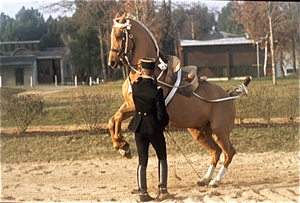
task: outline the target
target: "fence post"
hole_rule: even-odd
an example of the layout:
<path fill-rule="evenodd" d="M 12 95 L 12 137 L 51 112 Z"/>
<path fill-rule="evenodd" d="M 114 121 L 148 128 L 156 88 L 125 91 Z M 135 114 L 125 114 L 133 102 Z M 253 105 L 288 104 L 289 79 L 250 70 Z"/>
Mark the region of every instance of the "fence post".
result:
<path fill-rule="evenodd" d="M 88 78 L 90 79 L 89 82 L 90 87 L 92 84 L 92 77 Z"/>
<path fill-rule="evenodd" d="M 55 75 L 55 86 L 57 86 L 57 75 Z"/>
<path fill-rule="evenodd" d="M 0 89 L 2 86 L 2 79 L 0 75 Z"/>
<path fill-rule="evenodd" d="M 99 78 L 97 78 L 97 82 L 95 83 L 99 84 Z"/>
<path fill-rule="evenodd" d="M 30 87 L 33 87 L 33 79 L 31 75 L 30 78 Z"/>
<path fill-rule="evenodd" d="M 77 76 L 75 74 L 75 87 L 77 87 Z"/>

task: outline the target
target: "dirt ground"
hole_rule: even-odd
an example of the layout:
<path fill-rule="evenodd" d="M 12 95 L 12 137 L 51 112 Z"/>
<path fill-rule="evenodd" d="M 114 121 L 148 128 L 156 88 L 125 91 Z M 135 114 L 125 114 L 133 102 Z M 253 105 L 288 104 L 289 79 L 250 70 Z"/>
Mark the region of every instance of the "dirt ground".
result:
<path fill-rule="evenodd" d="M 113 159 L 99 159 L 72 161 L 42 162 L 11 164 L 1 164 L 1 202 L 29 201 L 34 202 L 40 201 L 47 202 L 138 202 L 136 175 L 137 161 L 137 156 L 130 159 L 120 157 Z M 293 152 L 287 153 L 281 152 L 279 153 L 269 152 L 267 153 L 258 153 L 248 154 L 240 153 L 235 156 L 232 163 L 227 171 L 221 184 L 218 188 L 204 187 L 199 187 L 195 185 L 199 178 L 187 161 L 182 155 L 178 156 L 168 156 L 169 170 L 168 188 L 170 193 L 176 196 L 174 200 L 164 200 L 164 202 L 299 202 L 299 152 Z M 151 196 L 156 196 L 158 179 L 157 174 L 157 161 L 155 157 L 150 157 L 147 171 L 148 185 L 148 190 Z M 196 154 L 188 155 L 188 156 L 199 175 L 202 176 L 206 173 L 210 162 L 210 157 L 206 155 L 202 156 Z M 222 162 L 216 167 L 219 171 Z"/>

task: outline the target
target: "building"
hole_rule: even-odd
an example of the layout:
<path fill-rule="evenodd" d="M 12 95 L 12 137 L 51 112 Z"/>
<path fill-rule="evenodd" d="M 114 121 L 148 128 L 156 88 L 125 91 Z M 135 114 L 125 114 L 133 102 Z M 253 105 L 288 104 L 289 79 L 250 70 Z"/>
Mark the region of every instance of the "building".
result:
<path fill-rule="evenodd" d="M 35 41 L 26 41 L 4 42 L 0 42 L 0 67 L 1 85 L 26 85 L 49 84 L 57 82 L 57 84 L 65 84 L 72 81 L 72 70 L 66 56 L 67 50 L 65 47 L 46 48 L 42 48 L 39 40 Z"/>
<path fill-rule="evenodd" d="M 193 65 L 198 66 L 198 76 L 205 76 L 209 78 L 213 78 L 223 80 L 232 79 L 232 78 L 248 76 L 257 77 L 263 77 L 264 50 L 258 49 L 256 45 L 253 45 L 253 41 L 242 37 L 225 36 L 224 38 L 201 41 L 199 40 L 180 40 L 180 51 L 179 56 L 182 66 Z M 268 63 L 267 70 L 267 76 L 271 75 L 271 68 Z M 259 69 L 257 65 L 257 64 L 259 64 Z"/>

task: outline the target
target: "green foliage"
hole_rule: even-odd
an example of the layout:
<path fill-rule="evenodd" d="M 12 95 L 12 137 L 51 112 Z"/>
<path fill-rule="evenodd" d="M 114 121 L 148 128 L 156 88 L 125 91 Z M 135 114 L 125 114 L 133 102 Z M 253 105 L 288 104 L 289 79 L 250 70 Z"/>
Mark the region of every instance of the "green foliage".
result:
<path fill-rule="evenodd" d="M 41 38 L 41 42 L 43 47 L 63 47 L 64 45 L 63 40 L 62 42 L 61 36 L 62 30 L 60 25 L 61 23 L 57 20 L 53 19 L 51 15 L 46 22 L 46 31 Z"/>
<path fill-rule="evenodd" d="M 75 69 L 75 74 L 79 76 L 84 75 L 87 71 L 87 76 L 98 76 L 99 74 L 96 70 L 92 71 L 93 66 L 94 67 L 99 67 L 100 62 L 99 41 L 98 37 L 97 36 L 97 31 L 92 27 L 88 25 L 83 26 L 79 28 L 81 29 L 75 31 L 75 33 L 70 33 L 73 37 L 73 39 L 66 43 L 69 49 L 68 56 L 72 64 L 74 64 L 76 71 Z"/>
<path fill-rule="evenodd" d="M 205 6 L 203 6 L 198 3 L 194 4 L 189 5 L 191 6 L 183 5 L 179 5 L 172 13 L 172 18 L 176 29 L 180 34 L 180 39 L 191 39 L 202 40 L 208 37 L 212 27 L 214 25 L 215 21 L 214 16 L 212 13 L 208 12 L 208 8 Z"/>
<path fill-rule="evenodd" d="M 33 120 L 37 118 L 41 115 L 43 111 L 43 107 L 44 103 L 43 98 L 39 95 L 27 94 L 29 95 L 20 95 L 18 96 L 8 91 L 2 91 L 1 100 L 1 106 L 2 112 L 5 116 L 7 119 L 11 119 L 14 123 L 17 128 L 19 133 L 21 133 L 25 132 L 27 128 Z"/>
<path fill-rule="evenodd" d="M 63 19 L 55 20 L 50 16 L 46 23 L 43 17 L 40 12 L 36 9 L 26 9 L 23 6 L 20 11 L 16 14 L 15 19 L 8 16 L 1 12 L 0 21 L 1 26 L 0 33 L 0 40 L 5 42 L 6 41 L 16 41 L 37 40 L 41 40 L 42 47 L 57 47 L 64 46 L 62 39 L 60 37 L 63 30 L 63 25 L 62 27 Z"/>
<path fill-rule="evenodd" d="M 218 16 L 218 20 L 217 29 L 219 32 L 222 31 L 229 33 L 240 35 L 242 35 L 244 34 L 243 29 L 243 25 L 238 25 L 232 18 L 233 9 L 232 4 L 234 3 L 230 2 L 229 1 L 225 8 L 224 6 L 221 11 L 221 12 Z"/>
<path fill-rule="evenodd" d="M 37 40 L 41 39 L 41 38 L 46 31 L 46 26 L 45 21 L 43 17 L 38 11 L 38 10 L 32 8 L 30 9 L 25 9 L 25 7 L 21 7 L 23 8 L 16 14 L 16 21 L 14 29 L 13 36 L 15 38 L 19 41 L 33 40 Z"/>

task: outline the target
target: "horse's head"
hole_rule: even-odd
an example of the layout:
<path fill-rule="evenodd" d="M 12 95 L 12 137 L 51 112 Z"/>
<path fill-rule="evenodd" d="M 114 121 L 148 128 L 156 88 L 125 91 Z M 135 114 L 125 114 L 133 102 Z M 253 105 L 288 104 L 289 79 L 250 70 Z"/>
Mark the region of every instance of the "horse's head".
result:
<path fill-rule="evenodd" d="M 115 18 L 114 17 L 114 22 L 111 33 L 111 46 L 109 54 L 108 63 L 108 65 L 115 69 L 129 62 L 128 61 L 127 55 L 129 51 L 133 49 L 134 44 L 133 44 L 132 40 L 133 39 L 129 40 L 131 36 L 130 37 L 129 31 L 131 27 L 128 20 L 126 20 L 126 13 L 124 13 L 121 17 L 119 13 L 118 12 Z"/>

